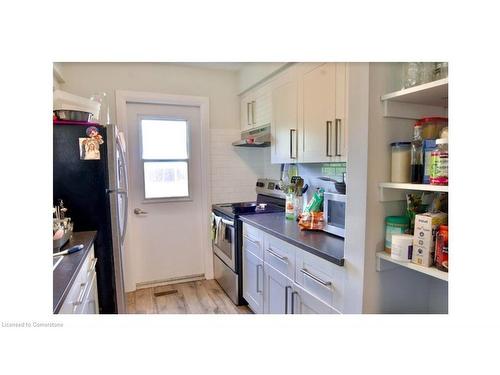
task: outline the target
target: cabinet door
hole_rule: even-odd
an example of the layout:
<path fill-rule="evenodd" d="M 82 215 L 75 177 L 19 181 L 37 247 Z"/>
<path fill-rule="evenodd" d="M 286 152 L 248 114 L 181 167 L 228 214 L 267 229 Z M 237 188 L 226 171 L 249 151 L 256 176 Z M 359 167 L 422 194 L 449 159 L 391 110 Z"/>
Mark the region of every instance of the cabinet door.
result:
<path fill-rule="evenodd" d="M 240 105 L 240 115 L 241 127 L 241 131 L 245 131 L 248 130 L 253 127 L 252 121 L 252 100 L 253 102 L 252 95 L 248 94 L 242 97 L 241 96 Z"/>
<path fill-rule="evenodd" d="M 99 312 L 97 295 L 97 291 L 96 274 L 94 271 L 93 274 L 88 278 L 91 280 L 88 292 L 82 304 L 82 309 L 80 313 L 85 314 L 98 314 Z"/>
<path fill-rule="evenodd" d="M 264 263 L 264 313 L 269 314 L 287 314 L 291 313 L 291 296 L 293 285 L 293 281 L 266 263 Z"/>
<path fill-rule="evenodd" d="M 322 301 L 306 291 L 296 284 L 295 283 L 291 297 L 292 311 L 293 314 L 340 314 L 340 312 L 328 305 L 323 302 Z"/>
<path fill-rule="evenodd" d="M 263 313 L 263 261 L 246 249 L 243 249 L 243 296 L 254 313 Z"/>
<path fill-rule="evenodd" d="M 272 115 L 271 130 L 272 134 L 271 151 L 271 163 L 292 163 L 297 161 L 298 155 L 298 85 L 295 67 L 291 67 L 284 72 L 272 82 Z"/>
<path fill-rule="evenodd" d="M 335 109 L 334 138 L 334 146 L 335 161 L 342 162 L 346 162 L 346 158 L 347 124 L 347 63 L 335 63 L 335 86 L 336 90 L 335 97 L 336 102 Z"/>
<path fill-rule="evenodd" d="M 301 107 L 302 147 L 299 147 L 300 157 L 300 161 L 305 162 L 330 162 L 334 160 L 335 145 L 334 138 L 335 108 L 335 64 L 327 63 L 320 64 L 301 64 L 301 88 L 300 93 Z"/>
<path fill-rule="evenodd" d="M 252 103 L 252 127 L 258 127 L 267 126 L 271 124 L 271 109 L 272 105 L 271 90 L 271 85 L 272 84 L 268 83 L 261 87 L 256 90 L 254 99 Z"/>

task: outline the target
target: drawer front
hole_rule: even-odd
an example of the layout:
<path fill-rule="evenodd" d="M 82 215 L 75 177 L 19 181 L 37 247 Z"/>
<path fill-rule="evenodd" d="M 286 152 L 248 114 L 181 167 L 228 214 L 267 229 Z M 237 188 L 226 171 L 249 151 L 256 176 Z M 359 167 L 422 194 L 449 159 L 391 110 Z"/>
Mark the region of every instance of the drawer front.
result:
<path fill-rule="evenodd" d="M 295 282 L 303 288 L 304 290 L 328 305 L 333 307 L 343 313 L 344 297 L 345 269 L 305 251 L 298 249 L 296 255 Z"/>
<path fill-rule="evenodd" d="M 95 276 L 95 268 L 97 260 L 94 256 L 93 246 L 92 246 L 77 275 L 70 290 L 67 295 L 59 312 L 59 314 L 70 314 L 79 313 L 79 312 L 87 294 L 92 286 L 92 281 Z"/>
<path fill-rule="evenodd" d="M 256 228 L 244 223 L 243 230 L 243 249 L 250 252 L 256 256 L 260 259 L 263 259 L 263 232 Z"/>
<path fill-rule="evenodd" d="M 295 265 L 295 254 L 296 248 L 292 245 L 265 233 L 264 236 L 264 261 L 278 271 L 293 280 Z"/>
<path fill-rule="evenodd" d="M 94 313 L 95 315 L 95 310 L 91 311 L 90 305 L 94 304 L 93 303 L 94 297 L 93 293 L 94 289 L 94 286 L 96 282 L 96 274 L 97 273 L 93 272 L 89 274 L 89 278 L 85 284 L 85 292 L 83 292 L 83 298 L 80 302 L 74 306 L 75 314 L 85 314 Z"/>

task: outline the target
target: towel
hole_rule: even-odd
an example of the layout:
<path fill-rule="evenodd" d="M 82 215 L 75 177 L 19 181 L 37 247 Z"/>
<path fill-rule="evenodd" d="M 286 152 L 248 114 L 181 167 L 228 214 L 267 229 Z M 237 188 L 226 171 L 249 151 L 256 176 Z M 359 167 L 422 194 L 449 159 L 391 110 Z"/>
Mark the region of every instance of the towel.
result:
<path fill-rule="evenodd" d="M 221 219 L 222 218 L 218 217 L 212 212 L 211 216 L 211 220 L 212 238 L 213 242 L 217 243 L 219 232 L 219 230 Z"/>

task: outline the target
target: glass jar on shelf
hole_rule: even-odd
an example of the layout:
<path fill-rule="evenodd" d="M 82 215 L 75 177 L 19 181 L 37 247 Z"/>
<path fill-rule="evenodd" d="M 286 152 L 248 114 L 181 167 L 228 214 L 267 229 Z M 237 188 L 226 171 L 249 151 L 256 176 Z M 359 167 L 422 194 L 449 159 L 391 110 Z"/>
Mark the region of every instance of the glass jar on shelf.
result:
<path fill-rule="evenodd" d="M 422 84 L 427 83 L 433 81 L 433 77 L 435 69 L 435 64 L 437 63 L 431 62 L 424 62 L 420 63 L 419 75 L 418 84 Z"/>
<path fill-rule="evenodd" d="M 419 80 L 420 71 L 421 63 L 415 62 L 406 62 L 404 63 L 403 64 L 403 77 L 402 88 L 404 89 L 412 87 L 418 84 Z"/>
<path fill-rule="evenodd" d="M 435 66 L 433 73 L 433 79 L 436 80 L 443 79 L 448 77 L 448 62 L 437 62 L 436 61 Z"/>

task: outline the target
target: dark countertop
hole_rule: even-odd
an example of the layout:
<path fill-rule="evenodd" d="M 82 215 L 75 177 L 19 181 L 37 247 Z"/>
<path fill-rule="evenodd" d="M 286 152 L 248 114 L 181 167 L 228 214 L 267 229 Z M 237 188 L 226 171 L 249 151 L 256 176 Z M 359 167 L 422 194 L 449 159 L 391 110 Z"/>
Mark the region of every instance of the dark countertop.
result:
<path fill-rule="evenodd" d="M 321 231 L 304 231 L 300 229 L 296 221 L 285 219 L 285 212 L 278 213 L 255 214 L 247 215 L 240 215 L 239 217 L 242 221 L 258 228 L 276 237 L 326 260 L 334 263 L 340 266 L 344 266 L 344 239 L 340 237 Z"/>
<path fill-rule="evenodd" d="M 87 256 L 94 241 L 97 233 L 96 231 L 87 231 L 85 232 L 74 232 L 68 243 L 59 250 L 54 252 L 62 251 L 75 245 L 81 244 L 85 245 L 83 249 L 75 253 L 65 255 L 61 261 L 53 272 L 53 313 L 57 314 L 62 306 L 63 302 L 72 286 L 75 279 L 84 261 Z"/>

